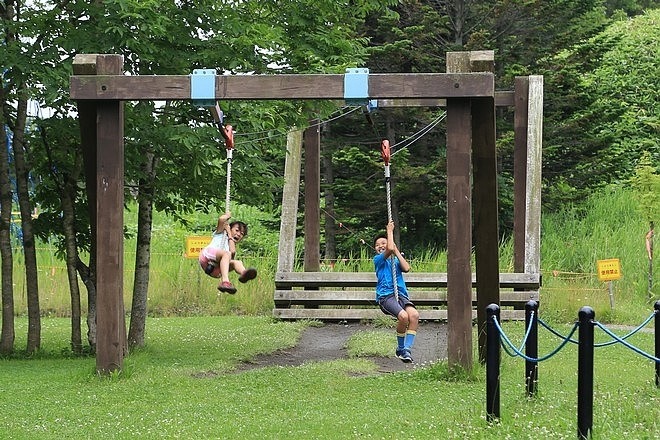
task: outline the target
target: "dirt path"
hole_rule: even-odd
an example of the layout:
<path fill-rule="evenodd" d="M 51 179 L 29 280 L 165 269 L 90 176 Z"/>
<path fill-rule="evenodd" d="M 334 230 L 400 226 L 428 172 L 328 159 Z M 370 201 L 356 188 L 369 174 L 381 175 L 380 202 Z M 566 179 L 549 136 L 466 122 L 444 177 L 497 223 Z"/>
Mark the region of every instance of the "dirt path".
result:
<path fill-rule="evenodd" d="M 359 331 L 383 331 L 392 336 L 392 343 L 394 348 L 395 340 L 394 329 L 388 329 L 376 328 L 369 324 L 353 323 L 341 324 L 327 323 L 321 327 L 309 327 L 305 329 L 297 345 L 289 349 L 283 350 L 267 355 L 260 355 L 248 363 L 243 363 L 237 368 L 236 372 L 257 368 L 272 366 L 296 366 L 309 362 L 326 361 L 347 358 L 346 343 L 350 336 Z M 416 365 L 447 358 L 447 323 L 429 322 L 424 322 L 420 324 L 412 352 L 415 362 L 411 364 L 406 364 L 394 357 L 394 353 L 389 357 L 371 357 L 379 366 L 379 371 L 384 373 L 412 369 Z"/>

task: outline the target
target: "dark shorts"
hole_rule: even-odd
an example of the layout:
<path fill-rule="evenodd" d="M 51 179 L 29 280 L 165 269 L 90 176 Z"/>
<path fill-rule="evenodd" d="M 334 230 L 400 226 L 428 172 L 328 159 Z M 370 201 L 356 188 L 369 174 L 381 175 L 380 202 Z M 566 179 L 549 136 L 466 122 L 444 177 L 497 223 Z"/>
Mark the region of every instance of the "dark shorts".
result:
<path fill-rule="evenodd" d="M 384 313 L 398 318 L 398 314 L 408 306 L 415 307 L 414 303 L 408 298 L 402 295 L 399 295 L 398 302 L 397 301 L 394 294 L 392 294 L 387 296 L 380 299 L 378 305 L 379 303 L 380 308 Z"/>

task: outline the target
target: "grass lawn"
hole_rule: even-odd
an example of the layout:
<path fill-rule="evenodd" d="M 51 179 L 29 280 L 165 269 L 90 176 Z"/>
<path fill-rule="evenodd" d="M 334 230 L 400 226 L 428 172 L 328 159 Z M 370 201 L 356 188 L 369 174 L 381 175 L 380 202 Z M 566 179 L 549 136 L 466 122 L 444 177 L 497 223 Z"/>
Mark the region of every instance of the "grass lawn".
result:
<path fill-rule="evenodd" d="M 147 346 L 125 357 L 124 371 L 115 377 L 96 377 L 94 357 L 78 358 L 68 357 L 69 321 L 60 317 L 43 319 L 42 350 L 34 359 L 0 359 L 0 437 L 8 439 L 60 439 L 64 438 L 149 439 L 169 438 L 202 439 L 252 438 L 321 439 L 366 438 L 388 439 L 577 438 L 577 347 L 572 343 L 539 367 L 539 395 L 532 399 L 525 398 L 524 361 L 502 353 L 501 386 L 501 422 L 493 424 L 486 423 L 484 367 L 477 365 L 474 371 L 463 375 L 450 375 L 443 361 L 402 373 L 378 374 L 373 362 L 360 357 L 293 367 L 270 367 L 236 373 L 232 371 L 239 361 L 294 345 L 306 323 L 276 322 L 266 317 L 224 317 L 150 318 L 147 324 Z M 594 435 L 595 439 L 660 439 L 660 391 L 653 382 L 654 363 L 617 344 L 595 350 Z M 539 357 L 557 348 L 561 340 L 540 328 Z M 653 334 L 639 333 L 628 341 L 649 353 L 653 353 Z M 523 323 L 503 323 L 504 329 L 513 342 L 520 341 L 524 333 Z M 17 319 L 17 336 L 25 335 L 26 319 Z M 357 345 L 380 343 L 373 338 L 361 337 Z M 357 352 L 379 351 L 379 347 L 356 347 Z M 609 339 L 596 328 L 597 342 Z M 566 335 L 569 325 L 556 329 Z"/>

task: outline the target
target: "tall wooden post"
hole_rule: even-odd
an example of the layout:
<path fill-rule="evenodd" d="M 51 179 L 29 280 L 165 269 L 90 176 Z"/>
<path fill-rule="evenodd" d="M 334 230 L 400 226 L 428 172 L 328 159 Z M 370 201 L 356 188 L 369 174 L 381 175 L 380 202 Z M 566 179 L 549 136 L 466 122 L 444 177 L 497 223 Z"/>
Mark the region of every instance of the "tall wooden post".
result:
<path fill-rule="evenodd" d="M 296 227 L 301 169 L 302 141 L 302 130 L 298 130 L 294 129 L 287 134 L 287 153 L 285 163 L 285 179 L 283 191 L 282 210 L 280 230 L 278 260 L 278 264 L 277 268 L 278 272 L 292 272 L 294 268 Z"/>
<path fill-rule="evenodd" d="M 514 189 L 513 248 L 513 258 L 514 271 L 520 273 L 524 272 L 525 249 L 526 197 L 527 161 L 527 134 L 529 81 L 526 77 L 516 77 L 514 81 L 514 180 L 513 185 Z"/>
<path fill-rule="evenodd" d="M 472 232 L 471 227 L 471 153 L 472 133 L 471 100 L 467 98 L 447 98 L 447 230 L 448 251 L 447 264 L 448 363 L 450 368 L 459 366 L 469 371 L 472 366 L 472 350 L 471 259 Z M 447 53 L 447 73 L 465 72 L 469 67 L 469 53 L 465 52 Z"/>
<path fill-rule="evenodd" d="M 472 128 L 474 204 L 474 237 L 477 307 L 478 351 L 480 363 L 486 363 L 486 307 L 491 304 L 500 304 L 499 283 L 499 240 L 497 166 L 495 114 L 495 97 L 489 98 L 472 98 Z M 492 72 L 494 68 L 494 51 L 481 51 L 479 52 L 470 52 L 470 72 Z"/>
<path fill-rule="evenodd" d="M 88 142 L 95 136 L 96 176 L 96 252 L 97 272 L 96 281 L 97 303 L 97 345 L 96 366 L 97 372 L 105 374 L 122 369 L 126 340 L 123 299 L 123 239 L 124 175 L 124 121 L 123 102 L 119 100 L 98 100 L 92 103 L 87 102 L 79 107 L 79 112 L 85 113 L 81 122 L 82 140 Z M 123 57 L 118 55 L 90 55 L 95 57 L 95 74 L 100 75 L 122 75 L 123 67 Z M 89 58 L 77 58 L 73 64 L 89 65 Z"/>
<path fill-rule="evenodd" d="M 524 263 L 524 273 L 540 274 L 541 219 L 542 154 L 543 104 L 543 76 L 533 74 L 529 79 L 529 93 L 527 139 L 527 171 L 525 199 L 526 203 L 525 228 L 526 245 Z"/>
<path fill-rule="evenodd" d="M 303 136 L 304 142 L 304 186 L 305 190 L 304 195 L 305 200 L 304 213 L 304 270 L 309 271 L 316 272 L 320 270 L 320 124 L 320 120 L 312 120 L 309 127 L 305 131 Z"/>

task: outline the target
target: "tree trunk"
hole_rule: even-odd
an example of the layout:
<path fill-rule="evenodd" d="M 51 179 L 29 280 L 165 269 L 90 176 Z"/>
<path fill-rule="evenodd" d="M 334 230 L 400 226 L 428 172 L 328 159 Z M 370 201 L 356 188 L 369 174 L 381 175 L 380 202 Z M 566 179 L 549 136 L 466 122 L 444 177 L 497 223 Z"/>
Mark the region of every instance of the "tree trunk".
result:
<path fill-rule="evenodd" d="M 96 353 L 96 304 L 95 263 L 94 253 L 90 253 L 90 266 L 85 265 L 79 257 L 76 263 L 76 268 L 79 275 L 88 292 L 88 314 L 87 318 L 88 330 L 87 338 L 92 353 Z"/>
<path fill-rule="evenodd" d="M 16 173 L 17 191 L 21 216 L 21 224 L 23 236 L 23 248 L 25 257 L 28 315 L 28 327 L 27 352 L 32 353 L 40 348 L 41 329 L 36 254 L 36 249 L 31 215 L 32 211 L 28 187 L 29 170 L 26 160 L 26 152 L 24 138 L 27 113 L 27 98 L 24 93 L 19 93 L 16 121 L 14 129 L 14 161 Z M 22 85 L 19 90 L 23 89 Z"/>
<path fill-rule="evenodd" d="M 147 311 L 147 299 L 149 280 L 150 256 L 150 248 L 153 217 L 154 184 L 158 159 L 154 155 L 153 151 L 146 151 L 145 160 L 142 165 L 144 180 L 139 184 L 138 205 L 137 242 L 134 284 L 128 340 L 129 347 L 140 347 L 144 346 Z"/>
<path fill-rule="evenodd" d="M 333 171 L 332 158 L 327 155 L 322 155 L 322 161 L 325 184 L 324 194 L 325 204 L 324 215 L 325 219 L 324 224 L 325 246 L 324 256 L 325 260 L 329 260 L 332 265 L 337 257 L 336 252 L 336 236 L 335 219 L 334 206 L 335 196 L 332 187 L 334 180 L 334 175 Z"/>
<path fill-rule="evenodd" d="M 0 236 L 0 254 L 2 262 L 1 268 L 2 290 L 2 329 L 0 337 L 0 354 L 8 354 L 13 352 L 15 336 L 14 321 L 13 284 L 13 259 L 10 234 L 12 203 L 11 189 L 9 175 L 9 159 L 7 137 L 4 115 L 0 110 Z M 4 91 L 0 89 L 1 98 L 0 103 L 4 103 Z"/>
<path fill-rule="evenodd" d="M 47 135 L 47 129 L 40 125 L 39 129 L 47 155 L 52 178 L 59 191 L 62 214 L 62 221 L 65 246 L 66 266 L 71 302 L 71 344 L 72 352 L 76 354 L 82 354 L 81 319 L 80 291 L 76 267 L 79 260 L 75 222 L 75 203 L 78 180 L 82 169 L 81 154 L 74 154 L 74 163 L 71 173 L 60 176 L 57 171 L 59 167 L 55 164 L 54 157 Z"/>
<path fill-rule="evenodd" d="M 76 266 L 78 255 L 74 224 L 73 203 L 70 196 L 63 194 L 62 200 L 63 220 L 64 232 L 66 251 L 66 264 L 71 300 L 71 347 L 74 354 L 82 354 L 81 323 L 81 313 L 80 292 L 77 275 Z"/>

